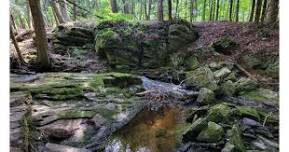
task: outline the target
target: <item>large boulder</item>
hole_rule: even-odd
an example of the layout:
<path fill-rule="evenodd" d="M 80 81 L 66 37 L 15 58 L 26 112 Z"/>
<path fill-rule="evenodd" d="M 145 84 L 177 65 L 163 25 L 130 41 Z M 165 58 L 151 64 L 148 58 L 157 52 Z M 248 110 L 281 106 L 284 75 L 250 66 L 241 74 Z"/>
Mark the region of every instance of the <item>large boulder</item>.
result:
<path fill-rule="evenodd" d="M 116 22 L 112 24 L 108 22 L 103 23 L 97 27 L 95 41 L 95 48 L 97 52 L 103 59 L 107 60 L 110 65 L 119 67 L 123 66 L 136 67 L 142 66 L 143 67 L 159 67 L 168 64 L 170 56 L 178 49 L 182 46 L 187 44 L 196 40 L 198 36 L 197 33 L 192 26 L 185 22 L 177 21 L 172 22 L 152 22 L 148 23 L 126 24 L 122 26 L 123 22 Z"/>
<path fill-rule="evenodd" d="M 233 112 L 232 108 L 227 105 L 228 104 L 221 103 L 219 104 L 217 104 L 211 107 L 210 108 L 208 112 L 208 118 L 210 121 L 226 123 L 229 123 L 232 115 L 233 113 Z"/>
<path fill-rule="evenodd" d="M 186 74 L 186 79 L 185 84 L 189 86 L 205 87 L 213 91 L 217 90 L 218 88 L 218 86 L 213 73 L 210 69 L 210 68 L 203 66 L 204 67 L 200 67 L 197 69 L 192 71 L 188 71 Z"/>

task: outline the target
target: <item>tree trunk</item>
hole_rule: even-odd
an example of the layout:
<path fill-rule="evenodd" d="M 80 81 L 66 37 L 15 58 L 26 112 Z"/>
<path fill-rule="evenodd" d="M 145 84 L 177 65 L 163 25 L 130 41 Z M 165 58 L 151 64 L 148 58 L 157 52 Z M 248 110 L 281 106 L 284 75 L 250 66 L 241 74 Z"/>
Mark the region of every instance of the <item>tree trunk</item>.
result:
<path fill-rule="evenodd" d="M 139 20 L 142 20 L 143 10 L 143 4 L 142 0 L 140 0 L 140 7 Z"/>
<path fill-rule="evenodd" d="M 26 4 L 27 14 L 28 24 L 29 28 L 33 30 L 32 27 L 33 29 L 33 24 L 31 14 L 28 0 L 26 0 Z"/>
<path fill-rule="evenodd" d="M 265 22 L 269 24 L 276 25 L 274 24 L 278 23 L 279 6 L 279 0 L 269 0 L 268 7 L 268 13 L 267 13 Z"/>
<path fill-rule="evenodd" d="M 62 13 L 63 17 L 65 21 L 70 21 L 70 18 L 67 12 L 67 4 L 66 0 L 61 0 L 60 7 L 61 5 L 61 9 L 60 9 Z"/>
<path fill-rule="evenodd" d="M 267 9 L 267 0 L 264 0 L 263 2 L 262 13 L 261 18 L 261 22 L 265 22 L 264 21 L 266 15 Z"/>
<path fill-rule="evenodd" d="M 252 22 L 254 18 L 255 10 L 255 5 L 256 1 L 254 0 L 252 0 L 251 9 L 250 15 L 249 22 Z"/>
<path fill-rule="evenodd" d="M 128 0 L 122 0 L 123 4 L 124 13 L 127 14 L 129 14 L 129 4 Z"/>
<path fill-rule="evenodd" d="M 157 3 L 157 13 L 158 21 L 163 21 L 163 0 L 158 0 Z"/>
<path fill-rule="evenodd" d="M 213 0 L 210 0 L 210 11 L 209 20 L 212 21 L 213 17 L 213 11 L 214 13 L 213 8 Z"/>
<path fill-rule="evenodd" d="M 171 21 L 172 19 L 172 1 L 171 0 L 167 0 L 168 4 L 168 20 Z"/>
<path fill-rule="evenodd" d="M 17 28 L 14 17 L 11 13 L 10 15 L 10 18 L 11 22 L 10 22 L 12 25 L 15 31 L 17 32 Z"/>
<path fill-rule="evenodd" d="M 12 42 L 14 46 L 18 56 L 19 61 L 22 63 L 24 63 L 25 62 L 22 55 L 16 39 L 14 33 L 13 28 L 11 22 L 10 23 L 10 37 L 12 40 Z"/>
<path fill-rule="evenodd" d="M 110 0 L 111 9 L 113 13 L 117 13 L 118 11 L 117 5 L 117 1 L 115 0 Z"/>
<path fill-rule="evenodd" d="M 194 16 L 193 11 L 193 6 L 194 8 L 193 4 L 193 0 L 190 0 L 189 10 L 190 16 L 190 23 L 194 22 L 193 21 L 193 14 Z"/>
<path fill-rule="evenodd" d="M 260 20 L 261 11 L 262 5 L 262 0 L 257 0 L 256 7 L 255 20 L 255 21 L 257 24 Z"/>
<path fill-rule="evenodd" d="M 215 20 L 218 21 L 219 19 L 219 2 L 220 4 L 219 0 L 217 0 L 216 9 L 216 16 Z"/>
<path fill-rule="evenodd" d="M 236 3 L 235 18 L 236 16 L 235 21 L 238 22 L 239 20 L 239 13 L 240 1 L 238 0 L 236 2 Z"/>
<path fill-rule="evenodd" d="M 206 0 L 204 0 L 203 7 L 203 13 L 202 20 L 205 21 L 206 17 Z"/>
<path fill-rule="evenodd" d="M 77 15 L 77 11 L 76 4 L 77 0 L 74 0 L 73 9 L 73 20 L 76 21 Z"/>
<path fill-rule="evenodd" d="M 150 20 L 151 10 L 151 8 L 152 0 L 148 0 L 148 20 Z"/>
<path fill-rule="evenodd" d="M 57 3 L 53 0 L 51 1 L 50 2 L 52 7 L 54 12 L 55 12 L 56 15 L 60 24 L 65 23 L 65 19 L 63 17 L 59 7 L 59 4 Z"/>
<path fill-rule="evenodd" d="M 56 26 L 58 26 L 60 24 L 55 12 L 52 10 L 53 15 L 55 20 Z"/>
<path fill-rule="evenodd" d="M 230 0 L 229 14 L 229 20 L 232 21 L 232 17 L 233 9 L 233 0 Z"/>
<path fill-rule="evenodd" d="M 178 15 L 178 10 L 179 4 L 179 0 L 176 0 L 175 14 L 175 19 L 177 19 Z"/>
<path fill-rule="evenodd" d="M 38 0 L 29 0 L 29 3 L 33 20 L 33 23 L 35 31 L 35 38 L 37 49 L 37 57 L 41 67 L 45 68 L 49 68 L 50 66 L 50 61 L 48 55 L 48 43 L 45 28 L 44 22 L 41 10 L 40 1 Z"/>

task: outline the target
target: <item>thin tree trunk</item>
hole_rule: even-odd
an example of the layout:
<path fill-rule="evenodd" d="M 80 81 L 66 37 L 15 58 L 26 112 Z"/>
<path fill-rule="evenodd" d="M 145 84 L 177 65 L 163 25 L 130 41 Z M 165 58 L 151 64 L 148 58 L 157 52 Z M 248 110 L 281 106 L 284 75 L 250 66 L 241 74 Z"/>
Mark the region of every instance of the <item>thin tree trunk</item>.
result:
<path fill-rule="evenodd" d="M 17 32 L 17 28 L 14 17 L 11 13 L 10 15 L 10 18 L 11 22 L 10 22 L 12 25 L 15 31 Z"/>
<path fill-rule="evenodd" d="M 143 5 L 142 0 L 140 0 L 140 7 L 139 20 L 142 20 L 143 10 Z"/>
<path fill-rule="evenodd" d="M 57 3 L 53 0 L 51 1 L 50 2 L 52 7 L 54 12 L 55 12 L 56 15 L 60 24 L 65 23 L 65 19 L 63 17 L 61 12 L 59 8 L 59 4 Z"/>
<path fill-rule="evenodd" d="M 49 68 L 50 66 L 50 61 L 48 55 L 48 43 L 45 28 L 43 17 L 41 10 L 40 1 L 38 0 L 29 0 L 29 3 L 33 20 L 33 23 L 35 31 L 35 38 L 37 49 L 37 55 L 38 61 L 43 68 Z"/>
<path fill-rule="evenodd" d="M 56 26 L 60 26 L 58 25 L 60 24 L 55 12 L 52 10 L 53 15 L 55 20 Z"/>
<path fill-rule="evenodd" d="M 163 0 L 158 0 L 157 3 L 157 11 L 158 21 L 163 21 Z"/>
<path fill-rule="evenodd" d="M 233 0 L 230 0 L 229 14 L 229 20 L 232 21 L 232 17 L 233 7 Z"/>
<path fill-rule="evenodd" d="M 128 0 L 122 0 L 123 4 L 123 10 L 125 14 L 129 14 L 129 4 Z"/>
<path fill-rule="evenodd" d="M 24 20 L 22 16 L 23 15 L 19 15 L 19 19 L 20 23 L 22 29 L 26 29 L 25 21 Z"/>
<path fill-rule="evenodd" d="M 111 9 L 113 13 L 117 13 L 118 11 L 117 5 L 117 1 L 115 0 L 110 0 Z"/>
<path fill-rule="evenodd" d="M 238 22 L 239 20 L 239 11 L 240 3 L 239 5 L 240 1 L 238 0 L 236 2 L 236 8 L 235 15 L 236 19 L 235 17 L 236 20 L 234 21 Z"/>
<path fill-rule="evenodd" d="M 262 0 L 257 0 L 256 7 L 255 21 L 257 24 L 260 20 L 261 11 L 262 5 Z"/>
<path fill-rule="evenodd" d="M 202 20 L 205 21 L 206 17 L 206 0 L 204 0 L 203 7 L 203 13 Z"/>
<path fill-rule="evenodd" d="M 26 4 L 27 14 L 28 24 L 29 28 L 33 30 L 33 24 L 31 14 L 28 0 L 26 0 Z"/>
<path fill-rule="evenodd" d="M 148 0 L 148 20 L 150 20 L 151 10 L 151 8 L 152 0 Z"/>
<path fill-rule="evenodd" d="M 73 20 L 76 21 L 77 15 L 77 11 L 76 4 L 77 0 L 74 0 L 73 9 Z"/>
<path fill-rule="evenodd" d="M 212 21 L 213 17 L 213 11 L 214 13 L 213 8 L 213 0 L 210 0 L 210 11 L 209 20 Z"/>
<path fill-rule="evenodd" d="M 178 15 L 178 10 L 179 4 L 179 0 L 176 0 L 175 14 L 175 19 L 177 19 Z"/>
<path fill-rule="evenodd" d="M 255 5 L 256 1 L 254 0 L 252 0 L 251 9 L 250 15 L 249 22 L 252 22 L 254 18 L 255 10 Z"/>
<path fill-rule="evenodd" d="M 65 21 L 70 21 L 70 18 L 67 12 L 67 4 L 66 0 L 61 0 L 60 7 L 61 5 L 61 9 L 60 9 L 62 13 L 63 17 Z"/>
<path fill-rule="evenodd" d="M 268 13 L 267 13 L 265 22 L 269 24 L 274 25 L 278 23 L 279 6 L 279 0 L 270 0 L 268 4 Z"/>
<path fill-rule="evenodd" d="M 18 56 L 18 58 L 21 63 L 25 63 L 25 62 L 22 55 L 16 39 L 14 33 L 13 28 L 11 23 L 10 26 L 10 37 L 12 40 L 12 42 L 14 46 Z"/>
<path fill-rule="evenodd" d="M 168 4 L 168 20 L 170 20 L 171 22 L 172 18 L 172 1 L 171 0 L 167 0 Z"/>
<path fill-rule="evenodd" d="M 216 16 L 215 20 L 218 21 L 219 19 L 219 2 L 220 4 L 219 0 L 217 0 L 216 9 Z"/>
<path fill-rule="evenodd" d="M 193 21 L 193 14 L 194 16 L 193 11 L 193 0 L 190 0 L 189 10 L 190 16 L 190 23 L 194 22 Z"/>
<path fill-rule="evenodd" d="M 262 13 L 261 18 L 261 22 L 265 22 L 264 21 L 266 15 L 267 9 L 267 0 L 264 0 L 263 3 Z"/>

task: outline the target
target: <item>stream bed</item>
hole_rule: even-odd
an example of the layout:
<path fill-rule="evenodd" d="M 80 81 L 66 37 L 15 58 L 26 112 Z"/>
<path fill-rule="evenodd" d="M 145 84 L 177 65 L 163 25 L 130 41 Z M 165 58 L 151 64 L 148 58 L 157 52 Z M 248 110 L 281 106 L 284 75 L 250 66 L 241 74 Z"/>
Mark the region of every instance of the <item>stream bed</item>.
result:
<path fill-rule="evenodd" d="M 181 133 L 180 129 L 189 125 L 184 122 L 183 111 L 179 108 L 173 107 L 175 108 L 164 107 L 166 108 L 161 108 L 157 111 L 151 111 L 148 107 L 141 112 L 128 124 L 113 134 L 109 142 L 105 148 L 105 152 L 133 151 L 136 152 L 171 152 L 175 151 L 176 147 L 181 143 Z"/>

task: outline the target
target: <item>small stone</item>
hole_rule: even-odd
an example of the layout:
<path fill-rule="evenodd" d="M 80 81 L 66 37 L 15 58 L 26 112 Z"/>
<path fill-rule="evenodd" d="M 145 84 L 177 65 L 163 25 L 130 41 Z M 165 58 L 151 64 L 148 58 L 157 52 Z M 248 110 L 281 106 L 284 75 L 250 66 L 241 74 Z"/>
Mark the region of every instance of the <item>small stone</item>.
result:
<path fill-rule="evenodd" d="M 205 88 L 201 88 L 201 90 L 199 92 L 198 99 L 197 97 L 197 102 L 204 104 L 209 104 L 214 102 L 215 96 L 214 92 L 212 90 Z"/>
<path fill-rule="evenodd" d="M 214 142 L 218 142 L 224 135 L 224 131 L 222 127 L 222 126 L 219 125 L 214 122 L 208 122 L 208 124 L 207 128 L 201 131 L 197 138 L 198 141 L 205 142 L 213 143 Z"/>
<path fill-rule="evenodd" d="M 214 76 L 217 78 L 222 79 L 229 75 L 231 73 L 231 69 L 230 71 L 227 67 L 223 67 L 223 68 L 214 72 Z"/>

